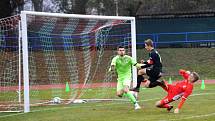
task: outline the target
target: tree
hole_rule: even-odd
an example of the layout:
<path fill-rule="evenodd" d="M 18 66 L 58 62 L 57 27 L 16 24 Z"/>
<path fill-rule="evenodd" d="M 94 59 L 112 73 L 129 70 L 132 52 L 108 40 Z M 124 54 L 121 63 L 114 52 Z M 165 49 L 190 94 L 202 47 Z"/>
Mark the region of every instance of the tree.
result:
<path fill-rule="evenodd" d="M 88 1 L 89 0 L 57 0 L 53 2 L 56 4 L 58 4 L 59 8 L 59 12 L 67 13 L 72 14 L 86 14 L 86 5 Z"/>
<path fill-rule="evenodd" d="M 133 1 L 129 0 L 119 0 L 119 12 L 122 17 L 122 15 L 125 16 L 136 16 L 138 10 L 142 4 L 143 3 L 139 0 L 131 0 Z"/>
<path fill-rule="evenodd" d="M 86 6 L 87 8 L 86 3 L 89 1 L 87 0 L 73 0 L 73 5 L 72 9 L 73 13 L 78 14 L 86 14 Z"/>
<path fill-rule="evenodd" d="M 43 11 L 43 0 L 32 0 L 33 5 L 34 7 L 34 11 Z"/>
<path fill-rule="evenodd" d="M 105 15 L 113 15 L 114 6 L 113 1 L 108 1 L 108 2 L 107 4 L 107 0 L 106 1 L 104 0 L 90 0 L 87 2 L 87 6 L 86 11 L 88 14 Z"/>
<path fill-rule="evenodd" d="M 99 15 L 112 15 L 112 16 L 117 14 L 117 11 L 119 16 L 136 16 L 137 11 L 141 5 L 143 3 L 139 0 L 89 0 L 87 4 L 88 13 L 94 9 L 98 12 L 95 12 Z M 118 12 L 116 9 L 118 6 Z"/>
<path fill-rule="evenodd" d="M 2 18 L 10 16 L 12 13 L 12 9 L 10 3 L 10 1 L 8 0 L 1 0 L 0 5 L 0 18 Z"/>
<path fill-rule="evenodd" d="M 4 18 L 12 15 L 13 13 L 17 8 L 17 6 L 20 12 L 20 8 L 21 10 L 24 3 L 24 1 L 22 0 L 1 0 L 0 5 L 0 18 Z"/>
<path fill-rule="evenodd" d="M 167 14 L 184 13 L 191 13 L 206 12 L 210 12 L 215 11 L 214 5 L 215 7 L 215 1 L 213 0 L 141 0 L 143 4 L 142 5 L 138 11 L 138 15 L 142 15 L 159 14 Z"/>

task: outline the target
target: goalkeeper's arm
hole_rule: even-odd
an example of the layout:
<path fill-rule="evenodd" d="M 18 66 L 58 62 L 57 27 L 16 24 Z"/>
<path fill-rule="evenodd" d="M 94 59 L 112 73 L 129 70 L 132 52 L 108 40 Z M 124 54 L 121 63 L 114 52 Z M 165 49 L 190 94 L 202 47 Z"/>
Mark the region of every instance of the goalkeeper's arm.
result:
<path fill-rule="evenodd" d="M 141 63 L 137 63 L 133 65 L 135 66 L 139 69 L 144 67 L 146 65 Z"/>

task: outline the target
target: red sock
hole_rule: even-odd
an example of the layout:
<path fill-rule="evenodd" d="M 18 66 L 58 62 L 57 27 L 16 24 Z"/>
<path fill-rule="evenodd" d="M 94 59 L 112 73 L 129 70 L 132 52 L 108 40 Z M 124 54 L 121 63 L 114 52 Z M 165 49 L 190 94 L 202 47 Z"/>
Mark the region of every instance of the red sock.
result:
<path fill-rule="evenodd" d="M 165 104 L 160 107 L 162 108 L 170 108 L 170 105 L 169 104 Z"/>

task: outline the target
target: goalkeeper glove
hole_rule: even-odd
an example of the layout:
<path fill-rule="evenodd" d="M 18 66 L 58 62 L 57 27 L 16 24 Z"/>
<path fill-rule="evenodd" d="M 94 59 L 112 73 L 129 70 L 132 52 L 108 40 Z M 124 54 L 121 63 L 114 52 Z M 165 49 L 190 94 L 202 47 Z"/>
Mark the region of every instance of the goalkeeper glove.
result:
<path fill-rule="evenodd" d="M 146 65 L 144 64 L 136 63 L 135 65 L 139 70 L 142 66 Z"/>

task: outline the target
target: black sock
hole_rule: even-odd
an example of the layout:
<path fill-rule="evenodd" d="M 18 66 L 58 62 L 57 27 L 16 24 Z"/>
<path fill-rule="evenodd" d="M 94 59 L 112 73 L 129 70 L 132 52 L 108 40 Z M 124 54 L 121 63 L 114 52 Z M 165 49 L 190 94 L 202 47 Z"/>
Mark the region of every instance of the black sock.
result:
<path fill-rule="evenodd" d="M 144 80 L 144 77 L 142 75 L 138 75 L 137 80 L 137 84 L 136 89 L 139 89 L 142 81 Z"/>
<path fill-rule="evenodd" d="M 158 83 L 159 81 L 159 86 L 163 88 L 163 89 L 167 91 L 167 86 L 163 80 L 157 80 Z"/>

